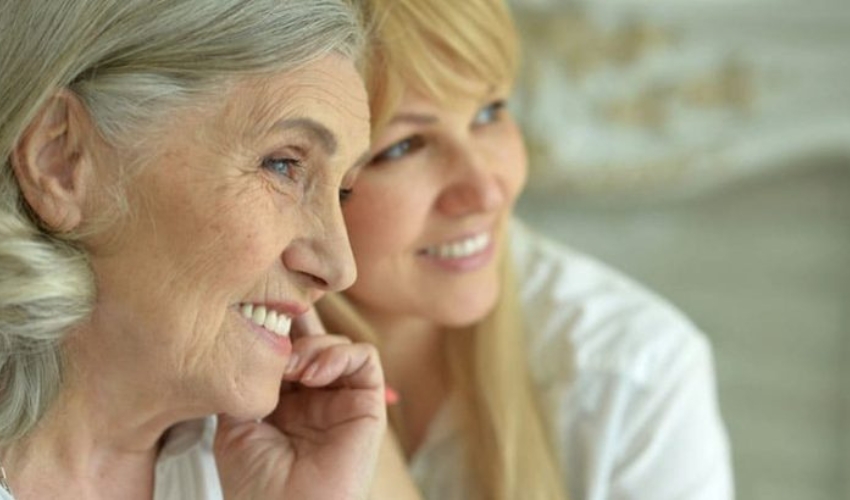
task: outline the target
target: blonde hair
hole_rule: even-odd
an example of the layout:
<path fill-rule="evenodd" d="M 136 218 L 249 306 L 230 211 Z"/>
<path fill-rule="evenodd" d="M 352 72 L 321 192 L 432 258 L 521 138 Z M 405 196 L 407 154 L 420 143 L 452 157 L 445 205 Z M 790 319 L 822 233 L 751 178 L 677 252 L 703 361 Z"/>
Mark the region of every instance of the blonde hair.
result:
<path fill-rule="evenodd" d="M 519 56 L 518 38 L 509 12 L 500 0 L 369 0 L 370 16 L 375 24 L 364 78 L 370 98 L 373 136 L 380 133 L 406 91 L 412 91 L 449 105 L 455 97 L 468 96 L 471 89 L 464 85 L 465 81 L 484 82 L 494 86 L 512 83 L 518 70 Z"/>
<path fill-rule="evenodd" d="M 468 329 L 446 332 L 445 355 L 452 387 L 460 394 L 456 411 L 462 430 L 473 495 L 482 500 L 566 500 L 565 482 L 549 437 L 550 426 L 540 406 L 528 363 L 521 309 L 506 241 L 501 241 L 501 291 L 497 304 L 486 318 Z M 497 86 L 512 83 L 518 68 L 518 38 L 508 10 L 500 0 L 370 0 L 375 29 L 365 78 L 370 97 L 374 135 L 379 135 L 407 90 L 450 106 L 454 97 L 467 95 L 472 89 L 464 84 L 471 81 Z M 327 297 L 318 306 L 329 328 L 380 345 L 376 334 L 347 299 L 339 295 Z M 391 411 L 391 423 L 404 442 L 404 425 L 398 412 Z"/>
<path fill-rule="evenodd" d="M 62 374 L 62 340 L 92 309 L 95 296 L 94 280 L 86 255 L 71 234 L 54 234 L 43 227 L 27 207 L 18 187 L 9 159 L 19 139 L 41 108 L 60 89 L 68 89 L 84 103 L 104 140 L 114 147 L 132 146 L 134 139 L 176 105 L 192 103 L 237 77 L 292 69 L 333 52 L 359 60 L 364 36 L 360 13 L 344 0 L 28 0 L 0 2 L 0 157 L 3 161 L 0 170 L 0 445 L 21 438 L 38 422 L 60 389 Z"/>

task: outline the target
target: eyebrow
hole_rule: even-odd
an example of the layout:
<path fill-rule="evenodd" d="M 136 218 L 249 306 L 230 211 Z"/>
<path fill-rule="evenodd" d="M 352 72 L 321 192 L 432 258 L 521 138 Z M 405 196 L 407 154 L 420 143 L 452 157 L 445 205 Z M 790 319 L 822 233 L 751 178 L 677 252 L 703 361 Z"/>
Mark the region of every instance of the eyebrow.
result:
<path fill-rule="evenodd" d="M 324 125 L 310 118 L 291 118 L 280 120 L 274 124 L 273 129 L 281 129 L 285 130 L 298 129 L 306 132 L 314 138 L 320 145 L 320 146 L 327 155 L 332 155 L 337 151 L 338 145 L 335 135 Z"/>
<path fill-rule="evenodd" d="M 430 115 L 418 113 L 398 113 L 390 119 L 390 123 L 408 123 L 418 125 L 426 125 L 435 123 L 439 121 L 437 117 Z"/>

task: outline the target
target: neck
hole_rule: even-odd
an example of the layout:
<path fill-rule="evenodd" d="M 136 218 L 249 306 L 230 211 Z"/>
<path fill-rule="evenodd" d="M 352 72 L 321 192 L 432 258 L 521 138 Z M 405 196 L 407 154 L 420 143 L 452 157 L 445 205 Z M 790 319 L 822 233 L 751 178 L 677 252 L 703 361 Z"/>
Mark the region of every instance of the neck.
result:
<path fill-rule="evenodd" d="M 446 376 L 443 346 L 446 332 L 444 328 L 419 318 L 375 318 L 367 314 L 366 318 L 375 329 L 380 341 L 383 365 L 388 385 L 398 392 L 400 398 L 395 410 L 401 419 L 400 428 L 396 429 L 401 446 L 408 457 L 412 456 L 425 440 L 432 421 L 446 399 L 452 383 Z"/>
<path fill-rule="evenodd" d="M 13 491 L 18 498 L 91 499 L 109 498 L 148 499 L 153 497 L 154 469 L 158 448 L 156 444 L 143 449 L 125 448 L 104 438 L 96 425 L 91 425 L 62 412 L 45 418 L 36 430 L 22 440 L 14 443 L 4 451 L 2 462 L 7 476 L 8 490 Z"/>
<path fill-rule="evenodd" d="M 172 425 L 192 416 L 158 413 L 153 410 L 165 407 L 137 378 L 135 384 L 123 377 L 122 370 L 75 355 L 75 363 L 67 367 L 60 395 L 34 429 L 25 438 L 13 443 L 0 453 L 0 461 L 8 477 L 8 483 L 19 498 L 93 499 L 104 498 L 150 499 L 153 495 L 155 463 L 163 436 Z M 81 366 L 98 366 L 97 372 L 75 369 Z"/>
<path fill-rule="evenodd" d="M 442 348 L 445 330 L 439 325 L 419 317 L 381 314 L 370 310 L 357 303 L 358 310 L 374 331 L 381 347 L 383 368 L 388 382 L 398 391 L 424 375 L 431 379 L 442 373 L 443 357 Z"/>

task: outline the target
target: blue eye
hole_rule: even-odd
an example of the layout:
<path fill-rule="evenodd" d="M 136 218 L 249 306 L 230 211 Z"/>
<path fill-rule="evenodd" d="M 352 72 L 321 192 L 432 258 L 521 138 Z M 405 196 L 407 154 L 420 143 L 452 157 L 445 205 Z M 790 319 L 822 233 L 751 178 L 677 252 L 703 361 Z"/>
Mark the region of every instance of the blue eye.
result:
<path fill-rule="evenodd" d="M 406 156 L 416 151 L 424 146 L 424 140 L 421 136 L 415 135 L 397 142 L 386 148 L 373 157 L 372 164 L 396 160 Z"/>
<path fill-rule="evenodd" d="M 296 180 L 298 176 L 297 170 L 303 166 L 299 160 L 288 158 L 266 158 L 262 160 L 262 167 L 280 176 L 286 177 L 293 180 Z"/>
<path fill-rule="evenodd" d="M 473 119 L 472 124 L 475 125 L 484 125 L 498 121 L 501 113 L 505 109 L 506 103 L 504 100 L 498 100 L 480 109 Z"/>

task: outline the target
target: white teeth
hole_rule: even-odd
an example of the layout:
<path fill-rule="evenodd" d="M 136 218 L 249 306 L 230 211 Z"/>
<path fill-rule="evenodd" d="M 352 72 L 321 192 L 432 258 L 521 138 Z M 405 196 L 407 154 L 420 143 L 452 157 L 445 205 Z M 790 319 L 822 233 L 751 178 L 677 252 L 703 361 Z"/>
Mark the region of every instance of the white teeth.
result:
<path fill-rule="evenodd" d="M 284 315 L 279 315 L 277 324 L 273 331 L 280 335 L 288 336 L 290 331 L 292 319 Z"/>
<path fill-rule="evenodd" d="M 244 303 L 239 308 L 240 313 L 247 319 L 258 326 L 262 327 L 280 336 L 288 336 L 291 325 L 291 318 L 272 310 L 267 310 L 266 306 Z"/>
<path fill-rule="evenodd" d="M 265 319 L 263 323 L 264 327 L 269 330 L 274 330 L 277 325 L 278 314 L 274 311 L 267 311 Z"/>
<path fill-rule="evenodd" d="M 242 315 L 246 318 L 250 319 L 252 318 L 253 310 L 253 305 L 251 304 L 246 303 L 241 305 L 240 311 Z"/>
<path fill-rule="evenodd" d="M 263 306 L 256 306 L 253 311 L 252 318 L 251 318 L 253 322 L 260 326 L 264 325 L 266 314 L 266 308 Z"/>
<path fill-rule="evenodd" d="M 444 259 L 448 259 L 465 258 L 480 252 L 486 248 L 490 244 L 491 238 L 489 233 L 481 233 L 481 234 L 459 241 L 441 245 L 426 248 L 424 252 L 426 255 L 435 256 Z"/>

